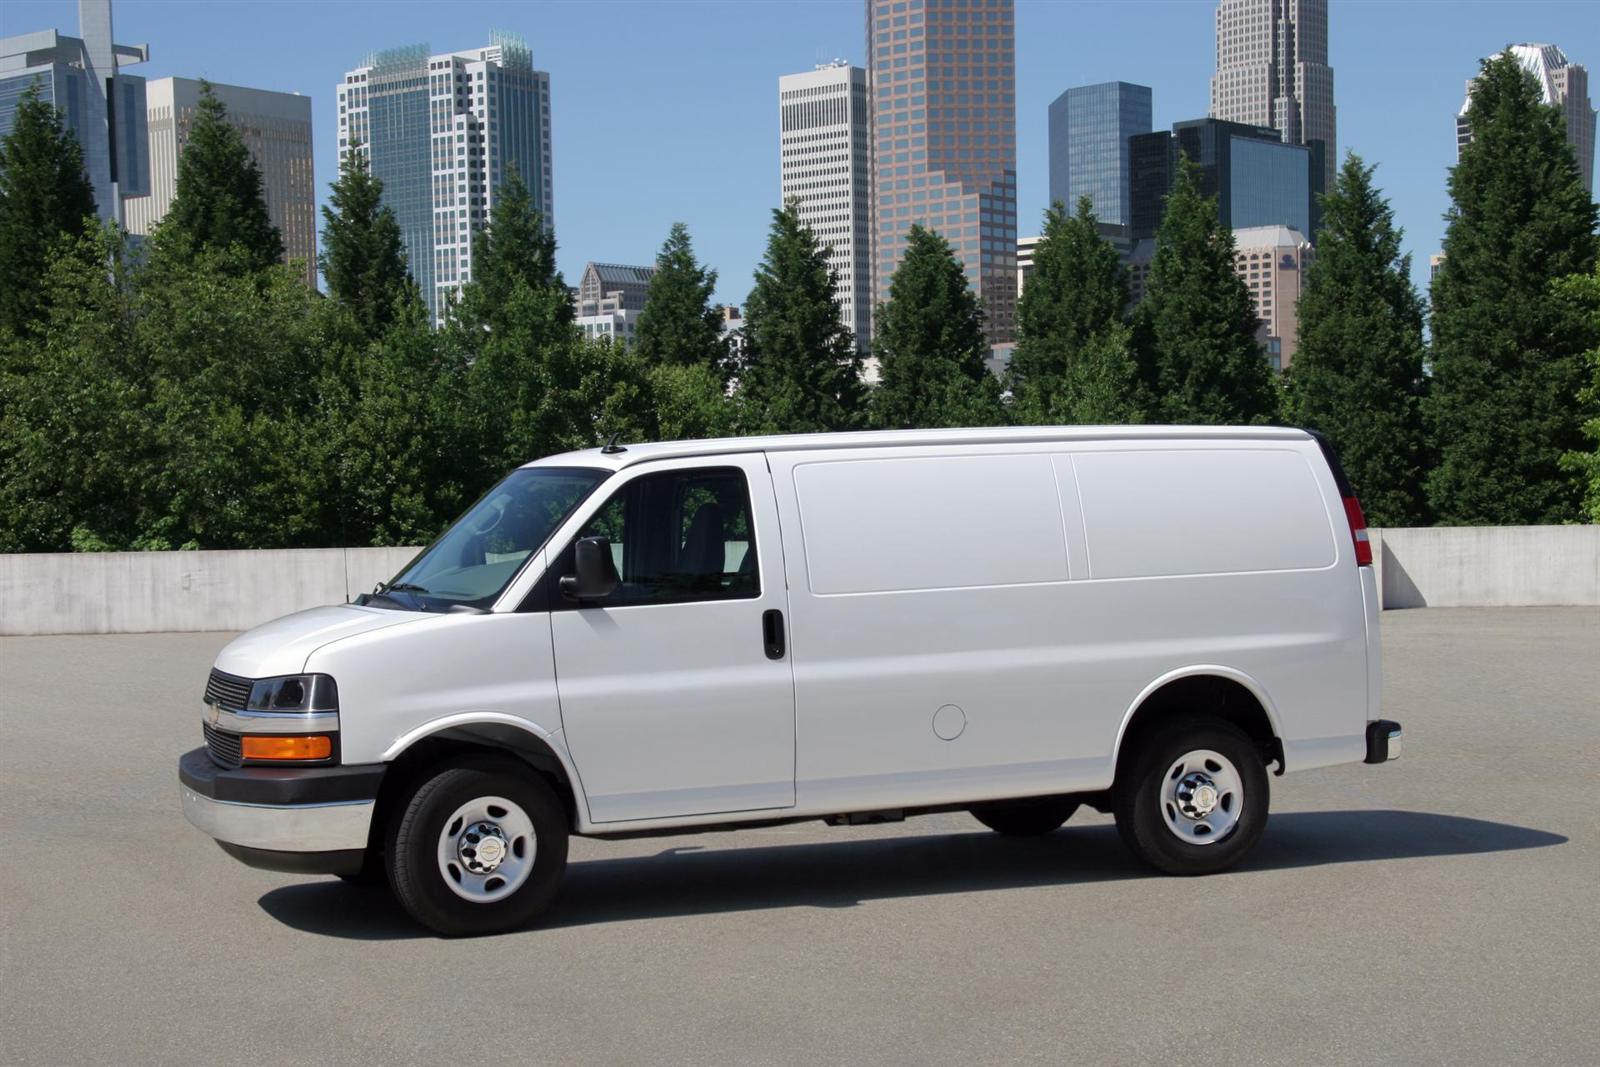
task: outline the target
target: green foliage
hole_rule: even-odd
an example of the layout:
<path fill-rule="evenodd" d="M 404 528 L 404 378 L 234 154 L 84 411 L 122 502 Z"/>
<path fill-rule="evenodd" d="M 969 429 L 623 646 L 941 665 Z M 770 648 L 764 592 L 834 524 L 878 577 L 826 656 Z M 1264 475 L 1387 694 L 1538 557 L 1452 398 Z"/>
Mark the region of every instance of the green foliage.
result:
<path fill-rule="evenodd" d="M 37 79 L 17 101 L 12 129 L 0 143 L 0 280 L 0 329 L 19 333 L 44 313 L 40 305 L 53 248 L 65 237 L 76 238 L 86 232 L 86 221 L 96 214 L 93 192 L 85 172 L 81 147 L 54 107 L 43 99 Z"/>
<path fill-rule="evenodd" d="M 148 501 L 138 492 L 154 446 L 153 431 L 146 416 L 151 380 L 132 328 L 133 300 L 119 254 L 120 242 L 113 229 L 97 230 L 58 245 L 37 293 L 47 318 L 37 332 L 5 339 L 8 357 L 0 388 L 0 551 L 68 550 L 76 541 L 133 544 L 148 523 Z"/>
<path fill-rule="evenodd" d="M 1582 491 L 1560 457 L 1583 447 L 1582 420 L 1575 401 L 1587 372 L 1583 352 L 1597 342 L 1592 324 L 1563 299 L 1553 283 L 1562 276 L 1590 274 L 1596 264 L 1596 207 L 1583 187 L 1558 108 L 1542 104 L 1536 84 L 1511 55 L 1505 54 L 1484 62 L 1473 92 L 1470 114 L 1473 136 L 1450 175 L 1445 258 L 1432 290 L 1432 383 L 1423 411 L 1439 457 L 1426 482 L 1429 500 L 1440 521 L 1451 524 L 1509 524 L 1570 521 L 1580 516 Z"/>
<path fill-rule="evenodd" d="M 983 332 L 983 315 L 977 298 L 969 287 L 962 266 L 944 238 L 914 223 L 908 234 L 908 248 L 891 281 L 888 302 L 876 308 L 877 335 L 873 345 L 880 367 L 880 382 L 871 395 L 869 415 L 874 428 L 900 428 L 998 425 L 1005 421 L 998 382 L 985 366 L 989 348 Z"/>
<path fill-rule="evenodd" d="M 1144 407 L 1126 312 L 1128 299 L 1127 276 L 1112 245 L 1100 236 L 1089 198 L 1080 198 L 1075 216 L 1070 216 L 1059 202 L 1046 211 L 1042 239 L 1035 248 L 1033 270 L 1018 306 L 1019 339 L 1008 370 L 1016 416 L 1021 422 L 1116 423 L 1140 421 Z"/>
<path fill-rule="evenodd" d="M 1323 226 L 1298 306 L 1299 346 L 1288 374 L 1288 402 L 1292 422 L 1323 432 L 1334 447 L 1364 507 L 1367 520 L 1375 526 L 1417 526 L 1425 516 L 1420 484 L 1426 456 L 1420 406 L 1423 357 L 1421 301 L 1410 280 L 1410 258 L 1401 252 L 1402 231 L 1395 227 L 1391 208 L 1372 182 L 1373 170 L 1351 152 L 1340 171 L 1333 191 L 1323 198 Z"/>
<path fill-rule="evenodd" d="M 1588 365 L 1588 379 L 1577 395 L 1582 432 L 1592 444 L 1587 449 L 1573 449 L 1562 456 L 1561 467 L 1580 478 L 1583 494 L 1583 510 L 1589 522 L 1600 523 L 1600 265 L 1594 273 L 1561 279 L 1557 284 L 1557 296 L 1568 304 L 1575 317 L 1586 318 L 1594 346 L 1585 355 Z"/>
<path fill-rule="evenodd" d="M 727 347 L 721 335 L 722 314 L 712 303 L 718 273 L 697 263 L 685 224 L 674 223 L 657 259 L 657 270 L 650 282 L 645 306 L 640 315 L 632 343 L 638 354 L 649 364 L 688 366 L 701 365 L 721 369 L 727 361 Z"/>
<path fill-rule="evenodd" d="M 1271 423 L 1278 415 L 1277 387 L 1256 338 L 1257 322 L 1252 299 L 1234 267 L 1235 248 L 1231 232 L 1220 225 L 1215 199 L 1200 195 L 1198 168 L 1185 158 L 1165 207 L 1144 300 L 1139 308 L 1139 324 L 1147 345 L 1144 370 L 1153 398 L 1153 415 L 1172 423 L 1225 424 Z"/>
<path fill-rule="evenodd" d="M 408 272 L 400 229 L 392 210 L 382 204 L 382 182 L 373 176 L 363 153 L 352 150 L 343 162 L 338 180 L 332 186 L 329 204 L 322 207 L 325 226 L 320 264 L 330 296 L 350 310 L 368 338 L 377 339 L 390 323 L 413 312 L 407 305 L 422 300 Z"/>
<path fill-rule="evenodd" d="M 179 157 L 174 200 L 157 231 L 158 240 L 180 249 L 179 254 L 196 257 L 236 247 L 241 251 L 214 263 L 239 271 L 262 270 L 283 259 L 285 247 L 270 219 L 264 199 L 260 172 L 237 130 L 228 122 L 225 106 L 216 98 L 209 84 L 203 82 L 201 98 L 190 127 L 189 137 Z"/>
<path fill-rule="evenodd" d="M 850 330 L 845 326 L 833 290 L 833 273 L 813 232 L 801 222 L 794 203 L 774 211 L 767 249 L 745 307 L 745 352 L 740 374 L 738 401 L 744 426 L 752 432 L 812 432 L 851 429 L 859 425 L 861 403 L 860 362 Z"/>

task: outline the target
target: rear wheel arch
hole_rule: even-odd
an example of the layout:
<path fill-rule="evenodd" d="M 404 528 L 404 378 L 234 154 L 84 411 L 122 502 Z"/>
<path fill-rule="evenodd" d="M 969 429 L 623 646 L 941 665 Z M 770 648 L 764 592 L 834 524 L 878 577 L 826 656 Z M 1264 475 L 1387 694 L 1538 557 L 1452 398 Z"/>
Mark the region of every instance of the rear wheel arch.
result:
<path fill-rule="evenodd" d="M 1119 781 L 1135 761 L 1144 741 L 1166 726 L 1186 718 L 1205 717 L 1231 722 L 1246 734 L 1261 752 L 1264 764 L 1276 763 L 1279 776 L 1285 769 L 1281 729 L 1275 709 L 1257 683 L 1241 672 L 1217 666 L 1198 666 L 1173 672 L 1151 683 L 1130 706 L 1119 731 L 1115 755 L 1116 776 Z"/>

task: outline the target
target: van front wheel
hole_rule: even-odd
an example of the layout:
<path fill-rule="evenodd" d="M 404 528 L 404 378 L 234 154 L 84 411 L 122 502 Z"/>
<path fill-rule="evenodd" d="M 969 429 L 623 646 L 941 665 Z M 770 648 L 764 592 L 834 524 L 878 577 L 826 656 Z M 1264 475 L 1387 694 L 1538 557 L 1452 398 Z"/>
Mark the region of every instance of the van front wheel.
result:
<path fill-rule="evenodd" d="M 548 907 L 556 892 L 566 865 L 568 834 L 562 805 L 548 784 L 532 771 L 498 760 L 447 765 L 419 783 L 391 825 L 387 852 L 390 881 L 401 904 L 420 923 L 445 936 L 487 934 L 520 928 Z"/>
<path fill-rule="evenodd" d="M 1138 856 L 1165 873 L 1184 875 L 1215 873 L 1233 866 L 1253 847 L 1265 828 L 1269 803 L 1269 790 L 1265 759 L 1250 738 L 1229 722 L 1206 718 L 1175 723 L 1150 736 L 1116 784 L 1113 796 L 1116 825 L 1125 843 Z"/>

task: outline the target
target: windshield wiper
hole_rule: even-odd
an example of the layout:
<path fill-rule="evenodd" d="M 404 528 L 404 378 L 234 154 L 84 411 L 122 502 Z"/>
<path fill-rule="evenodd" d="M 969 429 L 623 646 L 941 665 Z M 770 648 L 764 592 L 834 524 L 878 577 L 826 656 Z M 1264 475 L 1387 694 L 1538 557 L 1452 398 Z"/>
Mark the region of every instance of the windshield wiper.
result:
<path fill-rule="evenodd" d="M 380 592 L 384 593 L 395 592 L 402 592 L 428 594 L 429 590 L 415 583 L 403 582 L 397 582 L 386 585 L 381 588 Z"/>

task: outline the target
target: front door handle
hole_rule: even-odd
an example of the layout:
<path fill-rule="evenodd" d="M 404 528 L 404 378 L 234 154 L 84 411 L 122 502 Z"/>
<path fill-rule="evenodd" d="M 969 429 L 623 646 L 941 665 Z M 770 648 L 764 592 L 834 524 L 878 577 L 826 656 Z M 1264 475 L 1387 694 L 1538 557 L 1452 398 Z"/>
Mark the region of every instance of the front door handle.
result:
<path fill-rule="evenodd" d="M 775 609 L 764 611 L 762 619 L 763 640 L 766 654 L 769 659 L 778 660 L 785 656 L 785 636 L 782 612 Z"/>

